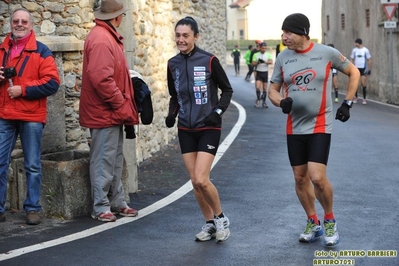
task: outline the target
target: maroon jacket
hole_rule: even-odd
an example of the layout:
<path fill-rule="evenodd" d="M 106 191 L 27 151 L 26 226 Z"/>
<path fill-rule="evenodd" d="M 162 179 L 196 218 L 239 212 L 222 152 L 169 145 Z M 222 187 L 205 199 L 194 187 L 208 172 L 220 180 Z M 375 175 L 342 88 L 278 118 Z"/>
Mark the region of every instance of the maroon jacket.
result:
<path fill-rule="evenodd" d="M 134 95 L 132 82 L 124 53 L 124 49 L 122 41 L 123 37 L 111 26 L 105 22 L 100 20 L 96 20 L 96 25 L 87 36 L 85 41 L 83 59 L 83 67 L 79 114 L 80 125 L 87 128 L 105 128 L 117 125 L 134 125 L 139 123 L 137 108 L 133 100 Z"/>

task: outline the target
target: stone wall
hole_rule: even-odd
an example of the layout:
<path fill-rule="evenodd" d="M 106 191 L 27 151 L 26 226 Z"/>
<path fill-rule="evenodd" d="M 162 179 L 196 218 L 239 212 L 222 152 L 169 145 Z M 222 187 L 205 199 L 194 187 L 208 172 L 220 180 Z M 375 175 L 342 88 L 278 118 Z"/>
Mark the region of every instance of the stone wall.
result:
<path fill-rule="evenodd" d="M 322 7 L 322 19 L 323 41 L 326 44 L 331 43 L 347 57 L 350 58 L 350 54 L 354 46 L 354 42 L 357 37 L 363 39 L 363 45 L 369 49 L 372 56 L 372 74 L 368 78 L 368 83 L 367 87 L 368 95 L 367 97 L 378 101 L 399 103 L 399 93 L 397 92 L 399 88 L 397 76 L 394 71 L 393 83 L 393 90 L 391 89 L 390 60 L 393 59 L 393 70 L 398 70 L 399 64 L 399 40 L 398 29 L 393 29 L 393 49 L 390 48 L 390 34 L 388 29 L 384 29 L 384 23 L 387 19 L 382 5 L 380 1 L 372 0 L 365 0 L 353 1 L 341 0 L 329 1 L 323 0 Z M 346 89 L 346 84 L 347 78 L 340 74 L 338 77 L 340 89 Z M 366 27 L 366 9 L 369 9 L 370 27 Z M 341 14 L 345 15 L 345 29 L 343 30 L 341 26 Z M 330 19 L 330 30 L 327 29 L 327 15 Z M 398 21 L 398 10 L 392 20 Z M 361 90 L 359 90 L 360 96 L 362 95 Z"/>

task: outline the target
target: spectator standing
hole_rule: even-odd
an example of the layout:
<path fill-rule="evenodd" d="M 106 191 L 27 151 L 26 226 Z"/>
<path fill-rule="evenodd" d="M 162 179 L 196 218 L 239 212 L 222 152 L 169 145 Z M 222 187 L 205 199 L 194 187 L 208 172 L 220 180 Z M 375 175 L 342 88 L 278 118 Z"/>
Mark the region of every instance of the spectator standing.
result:
<path fill-rule="evenodd" d="M 90 151 L 90 177 L 93 203 L 92 218 L 105 222 L 113 222 L 117 219 L 114 213 L 124 216 L 133 217 L 139 213 L 125 202 L 125 194 L 122 183 L 123 157 L 123 125 L 131 126 L 139 123 L 138 113 L 134 101 L 134 96 L 132 82 L 124 53 L 123 38 L 116 30 L 120 25 L 127 9 L 121 0 L 103 0 L 99 9 L 94 11 L 95 25 L 85 39 L 83 60 L 82 83 L 79 112 L 80 125 L 90 129 L 91 140 Z"/>
<path fill-rule="evenodd" d="M 18 8 L 11 14 L 10 21 L 11 33 L 7 35 L 0 47 L 0 56 L 2 63 L 0 70 L 0 167 L 0 222 L 5 222 L 4 214 L 7 191 L 8 168 L 11 160 L 11 153 L 15 146 L 18 135 L 21 141 L 24 158 L 24 165 L 26 176 L 27 195 L 23 205 L 26 214 L 26 225 L 36 225 L 42 222 L 39 214 L 41 207 L 40 203 L 42 174 L 41 161 L 41 150 L 43 130 L 47 120 L 47 97 L 57 92 L 59 88 L 60 80 L 56 63 L 52 53 L 49 48 L 37 40 L 33 29 L 34 23 L 32 15 L 25 8 Z"/>

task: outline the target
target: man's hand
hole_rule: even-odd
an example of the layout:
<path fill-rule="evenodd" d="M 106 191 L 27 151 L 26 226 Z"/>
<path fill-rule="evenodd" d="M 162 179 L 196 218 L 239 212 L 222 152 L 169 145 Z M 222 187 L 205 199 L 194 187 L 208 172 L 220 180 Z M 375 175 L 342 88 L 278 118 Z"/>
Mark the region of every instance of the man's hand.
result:
<path fill-rule="evenodd" d="M 12 86 L 7 89 L 7 91 L 9 95 L 10 98 L 16 98 L 21 96 L 22 94 L 22 90 L 21 86 L 17 85 L 19 86 Z"/>
<path fill-rule="evenodd" d="M 340 121 L 345 122 L 350 118 L 350 114 L 349 109 L 350 108 L 347 104 L 343 103 L 342 104 L 337 110 L 335 119 Z"/>
<path fill-rule="evenodd" d="M 289 114 L 290 113 L 292 109 L 292 105 L 293 101 L 291 97 L 288 97 L 280 101 L 280 107 L 282 108 L 282 112 L 285 114 Z"/>

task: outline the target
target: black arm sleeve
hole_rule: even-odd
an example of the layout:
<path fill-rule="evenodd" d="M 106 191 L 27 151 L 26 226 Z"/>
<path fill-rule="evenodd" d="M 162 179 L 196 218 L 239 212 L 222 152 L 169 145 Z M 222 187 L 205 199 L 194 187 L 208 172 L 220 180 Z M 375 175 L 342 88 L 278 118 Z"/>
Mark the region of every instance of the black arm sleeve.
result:
<path fill-rule="evenodd" d="M 169 108 L 168 115 L 169 115 L 173 114 L 176 118 L 177 115 L 179 106 L 178 105 L 177 95 L 172 74 L 168 65 L 167 72 L 167 79 L 169 95 L 170 95 Z"/>
<path fill-rule="evenodd" d="M 212 68 L 212 77 L 215 82 L 222 92 L 221 95 L 218 106 L 221 110 L 222 109 L 224 113 L 227 109 L 230 103 L 232 97 L 233 91 L 232 87 L 226 74 L 218 59 L 214 57 L 211 64 Z"/>

